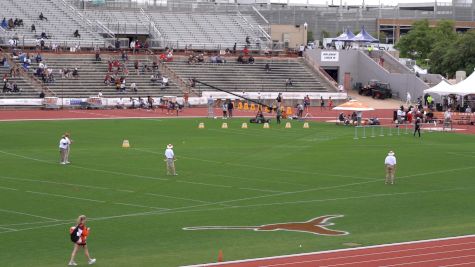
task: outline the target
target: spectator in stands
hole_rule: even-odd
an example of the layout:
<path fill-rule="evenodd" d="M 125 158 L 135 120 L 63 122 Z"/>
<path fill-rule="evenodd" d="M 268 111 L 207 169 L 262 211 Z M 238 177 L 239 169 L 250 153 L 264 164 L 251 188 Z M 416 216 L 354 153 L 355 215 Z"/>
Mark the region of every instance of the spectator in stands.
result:
<path fill-rule="evenodd" d="M 110 73 L 107 73 L 104 78 L 104 84 L 108 86 L 110 85 L 111 79 Z"/>
<path fill-rule="evenodd" d="M 237 59 L 237 63 L 243 64 L 244 62 L 243 55 L 239 55 Z"/>
<path fill-rule="evenodd" d="M 39 98 L 43 99 L 45 96 L 45 92 L 43 91 L 42 90 L 39 96 Z"/>
<path fill-rule="evenodd" d="M 139 62 L 140 61 L 136 60 L 134 62 L 134 68 L 136 72 L 136 75 L 139 75 L 140 74 L 139 69 Z"/>
<path fill-rule="evenodd" d="M 245 41 L 248 47 L 251 43 L 250 38 L 249 36 L 248 36 L 246 36 Z"/>
<path fill-rule="evenodd" d="M 252 55 L 251 55 L 248 60 L 248 64 L 254 64 L 255 60 Z"/>
<path fill-rule="evenodd" d="M 8 21 L 8 27 L 9 29 L 13 29 L 14 27 L 15 26 L 12 18 L 11 17 Z"/>
<path fill-rule="evenodd" d="M 116 50 L 120 49 L 120 41 L 117 39 L 115 42 L 115 48 Z"/>
<path fill-rule="evenodd" d="M 35 24 L 32 24 L 31 27 L 31 32 L 35 32 L 36 34 L 36 29 Z"/>
<path fill-rule="evenodd" d="M 39 16 L 40 21 L 41 20 L 45 20 L 48 21 L 47 17 L 44 16 L 42 12 L 41 12 Z"/>
<path fill-rule="evenodd" d="M 120 91 L 121 93 L 125 93 L 126 89 L 126 80 L 124 79 L 122 79 L 122 81 L 120 85 Z"/>
<path fill-rule="evenodd" d="M 146 108 L 146 104 L 144 99 L 140 97 L 139 98 L 138 100 L 139 104 L 139 108 Z"/>
<path fill-rule="evenodd" d="M 249 50 L 247 46 L 245 46 L 243 50 L 244 55 L 248 56 L 247 55 L 249 54 Z"/>
<path fill-rule="evenodd" d="M 268 47 L 266 46 L 264 49 L 264 54 L 265 56 L 269 56 L 270 55 L 270 51 Z"/>
<path fill-rule="evenodd" d="M 13 82 L 12 87 L 12 92 L 17 93 L 19 93 L 21 90 L 16 83 L 17 82 Z"/>
<path fill-rule="evenodd" d="M 124 49 L 121 54 L 121 57 L 124 62 L 127 61 L 128 61 L 128 56 L 126 51 Z"/>
<path fill-rule="evenodd" d="M 135 82 L 132 82 L 130 86 L 132 92 L 137 93 L 138 91 L 137 86 Z"/>
<path fill-rule="evenodd" d="M 97 52 L 96 50 L 95 56 L 95 60 L 96 62 L 100 62 L 102 59 L 101 60 L 99 49 Z"/>
<path fill-rule="evenodd" d="M 158 61 L 153 61 L 152 66 L 153 71 L 154 71 L 158 70 L 159 66 L 157 62 Z"/>
<path fill-rule="evenodd" d="M 43 38 L 41 38 L 40 41 L 40 49 L 43 50 L 44 50 L 45 46 L 45 42 Z"/>
<path fill-rule="evenodd" d="M 46 33 L 44 32 L 42 32 L 40 37 L 43 39 L 48 39 L 48 37 Z"/>
<path fill-rule="evenodd" d="M 42 57 L 40 53 L 38 53 L 35 58 L 36 63 L 38 63 L 42 62 Z"/>
<path fill-rule="evenodd" d="M 159 78 L 157 74 L 152 74 L 150 78 L 150 80 L 152 83 L 156 83 L 157 82 Z"/>
<path fill-rule="evenodd" d="M 80 78 L 79 77 L 79 75 L 78 68 L 75 68 L 72 73 L 72 76 L 76 79 Z"/>
<path fill-rule="evenodd" d="M 289 79 L 286 79 L 285 84 L 286 89 L 288 87 L 292 87 L 293 86 L 293 82 L 291 78 L 287 78 Z"/>
<path fill-rule="evenodd" d="M 129 45 L 130 49 L 134 50 L 133 51 L 134 54 L 135 52 L 135 47 L 136 41 L 134 40 L 132 40 Z"/>
<path fill-rule="evenodd" d="M 8 26 L 6 18 L 4 17 L 1 23 L 1 27 L 5 29 L 7 29 Z"/>
<path fill-rule="evenodd" d="M 81 36 L 78 30 L 79 29 L 76 29 L 73 34 L 74 37 L 77 38 L 81 38 Z"/>
<path fill-rule="evenodd" d="M 237 49 L 237 43 L 234 43 L 233 49 L 232 52 L 235 56 Z"/>
<path fill-rule="evenodd" d="M 7 62 L 7 61 L 6 57 L 3 57 L 0 62 L 0 66 L 2 67 L 6 67 L 5 66 Z"/>
<path fill-rule="evenodd" d="M 169 86 L 169 81 L 168 77 L 164 76 L 162 78 L 162 83 L 161 87 L 163 88 Z"/>
<path fill-rule="evenodd" d="M 266 63 L 264 68 L 267 73 L 270 72 L 271 72 L 271 68 L 269 63 Z"/>

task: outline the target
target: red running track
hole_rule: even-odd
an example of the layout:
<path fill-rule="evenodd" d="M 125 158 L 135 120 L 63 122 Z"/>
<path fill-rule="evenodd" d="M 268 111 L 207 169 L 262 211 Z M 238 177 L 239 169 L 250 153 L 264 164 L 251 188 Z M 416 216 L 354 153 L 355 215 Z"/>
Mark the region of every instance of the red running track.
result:
<path fill-rule="evenodd" d="M 369 267 L 384 266 L 388 267 L 397 266 L 411 267 L 462 266 L 475 266 L 475 235 L 465 236 L 439 239 L 391 244 L 368 247 L 346 249 L 293 255 L 283 256 L 228 262 L 210 264 L 192 265 L 195 267 L 215 266 L 230 267 L 334 267 Z"/>
<path fill-rule="evenodd" d="M 41 110 L 37 109 L 25 110 L 0 110 L 0 121 L 38 120 L 59 120 L 82 119 L 121 119 L 144 118 L 193 118 L 206 117 L 208 112 L 207 108 L 187 108 L 177 114 L 176 112 L 167 114 L 166 110 L 158 109 L 153 110 L 143 109 L 124 109 L 120 110 L 116 109 L 90 110 L 67 109 L 63 110 Z M 318 121 L 334 121 L 338 118 L 339 111 L 334 111 L 327 108 L 322 110 L 320 107 L 311 107 L 309 111 L 309 120 Z M 393 109 L 378 109 L 380 110 L 368 111 L 363 114 L 365 118 L 378 117 L 383 124 L 386 125 L 392 122 Z M 460 129 L 459 133 L 475 134 L 475 126 L 471 125 L 454 125 L 454 128 Z M 247 111 L 249 112 L 234 110 L 234 116 L 239 117 L 255 117 L 255 112 Z M 220 119 L 221 109 L 216 108 L 214 113 Z M 272 119 L 276 115 L 272 114 L 265 114 L 265 116 Z"/>

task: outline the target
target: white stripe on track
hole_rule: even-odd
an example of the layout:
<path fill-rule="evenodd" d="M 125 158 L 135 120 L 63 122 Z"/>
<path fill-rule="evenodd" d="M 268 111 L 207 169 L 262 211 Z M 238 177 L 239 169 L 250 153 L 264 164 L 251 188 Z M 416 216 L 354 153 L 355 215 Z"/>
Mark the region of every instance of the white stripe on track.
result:
<path fill-rule="evenodd" d="M 231 261 L 219 263 L 213 263 L 181 266 L 184 267 L 196 267 L 219 266 L 225 264 L 229 264 L 246 263 L 259 261 L 280 259 L 287 258 L 294 258 L 303 256 L 320 255 L 327 255 L 333 253 L 347 252 L 354 251 L 361 251 L 376 248 L 382 248 L 395 246 L 416 244 L 427 243 L 441 241 L 460 239 L 471 238 L 475 238 L 475 235 L 465 235 L 461 236 L 457 236 L 441 238 L 411 241 L 392 243 L 362 247 L 352 248 L 339 249 L 323 251 L 304 253 L 285 255 L 266 257 L 250 259 Z"/>
<path fill-rule="evenodd" d="M 402 263 L 398 264 L 386 265 L 382 265 L 385 267 L 396 266 L 400 266 L 409 265 L 426 263 L 431 262 L 435 262 L 439 261 L 457 259 L 471 257 L 475 257 L 475 254 L 470 254 L 472 255 L 468 255 L 453 257 L 439 258 L 435 259 L 419 261 Z M 416 255 L 413 257 L 417 256 L 419 255 Z M 337 265 L 333 265 L 331 266 L 335 266 Z M 421 266 L 420 264 L 419 266 Z M 444 264 L 443 266 L 445 266 Z"/>
<path fill-rule="evenodd" d="M 352 258 L 365 257 L 379 255 L 383 255 L 403 252 L 416 251 L 429 249 L 440 248 L 450 247 L 471 244 L 475 244 L 475 241 L 471 242 L 465 242 L 452 244 L 442 245 L 429 246 L 416 248 L 400 249 L 393 250 L 389 251 L 370 253 L 363 253 L 355 255 L 348 255 L 336 257 L 328 257 L 319 259 L 300 261 L 291 262 L 287 263 L 281 263 L 261 266 L 264 267 L 284 266 L 291 265 L 302 263 L 320 262 Z"/>
<path fill-rule="evenodd" d="M 10 213 L 14 214 L 18 214 L 32 217 L 44 219 L 51 221 L 58 221 L 58 219 L 51 218 L 49 217 L 41 216 L 33 214 L 22 212 L 10 210 L 2 209 L 0 209 L 0 212 Z"/>

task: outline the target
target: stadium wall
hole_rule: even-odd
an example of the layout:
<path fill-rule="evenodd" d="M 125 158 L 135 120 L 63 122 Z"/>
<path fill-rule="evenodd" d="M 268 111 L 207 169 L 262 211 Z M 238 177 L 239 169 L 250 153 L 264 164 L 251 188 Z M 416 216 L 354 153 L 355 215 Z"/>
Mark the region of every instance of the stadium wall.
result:
<path fill-rule="evenodd" d="M 305 53 L 323 68 L 338 68 L 338 84 L 344 84 L 345 73 L 349 73 L 351 77 L 351 88 L 357 83 L 367 84 L 370 80 L 374 79 L 389 83 L 393 92 L 393 98 L 399 98 L 404 99 L 407 92 L 410 92 L 414 99 L 420 96 L 423 96 L 423 90 L 428 89 L 429 85 L 425 83 L 414 74 L 412 73 L 391 73 L 382 67 L 362 51 L 360 50 L 326 50 L 318 49 L 314 50 L 309 50 Z M 322 60 L 322 52 L 338 53 L 338 57 L 337 60 L 329 61 L 325 59 Z"/>

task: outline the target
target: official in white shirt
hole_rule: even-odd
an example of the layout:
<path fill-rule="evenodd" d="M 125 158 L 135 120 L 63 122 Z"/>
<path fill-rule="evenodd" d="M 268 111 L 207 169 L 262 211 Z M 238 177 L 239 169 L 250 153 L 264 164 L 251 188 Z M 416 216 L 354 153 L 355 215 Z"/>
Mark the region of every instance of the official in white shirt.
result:
<path fill-rule="evenodd" d="M 391 183 L 389 184 L 394 184 L 394 178 L 396 166 L 396 159 L 395 155 L 393 151 L 389 151 L 389 152 L 385 159 L 385 163 L 386 175 L 385 184 Z"/>
<path fill-rule="evenodd" d="M 66 139 L 66 135 L 62 135 L 62 137 L 60 140 L 59 144 L 60 160 L 60 164 L 66 164 L 66 159 L 70 142 L 70 141 L 67 137 Z"/>
<path fill-rule="evenodd" d="M 172 175 L 176 176 L 177 174 L 175 169 L 174 160 L 175 162 L 175 157 L 172 144 L 168 144 L 164 154 L 166 158 L 167 170 L 167 175 Z"/>
<path fill-rule="evenodd" d="M 69 157 L 71 146 L 71 144 L 74 142 L 72 141 L 74 140 L 70 139 L 70 135 L 69 133 L 65 133 L 65 138 L 68 142 L 68 146 L 66 151 L 65 160 L 64 162 L 67 164 L 71 163 L 69 161 Z"/>

